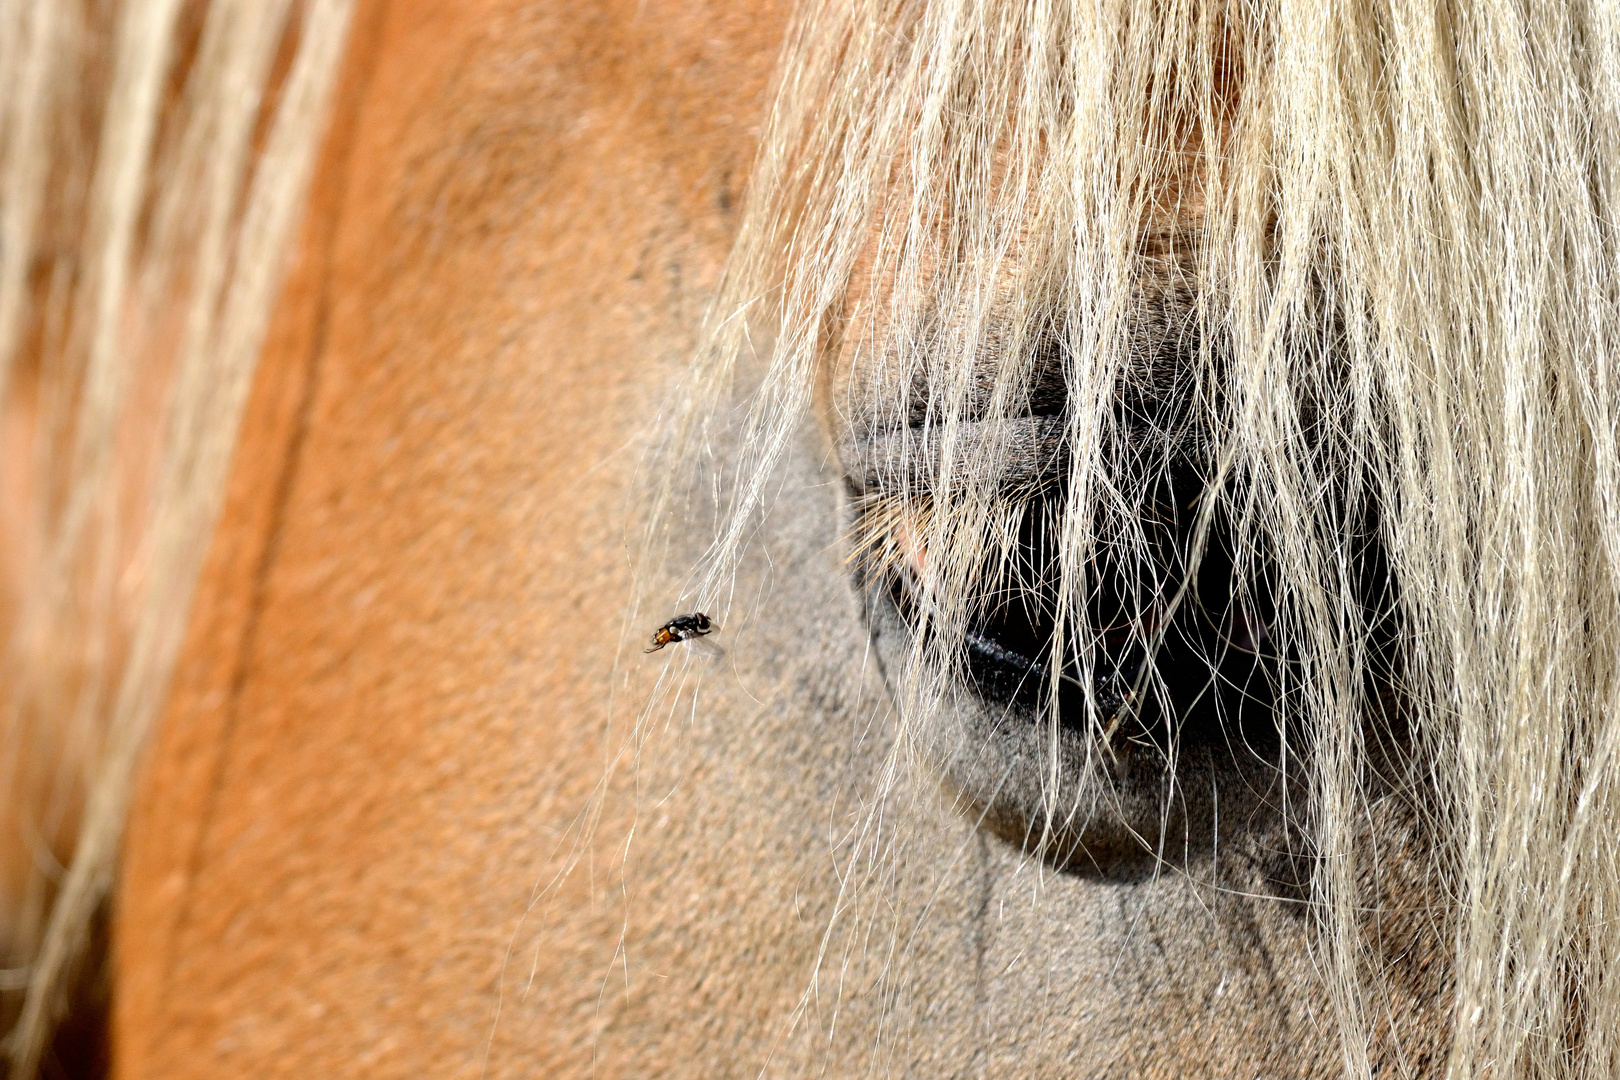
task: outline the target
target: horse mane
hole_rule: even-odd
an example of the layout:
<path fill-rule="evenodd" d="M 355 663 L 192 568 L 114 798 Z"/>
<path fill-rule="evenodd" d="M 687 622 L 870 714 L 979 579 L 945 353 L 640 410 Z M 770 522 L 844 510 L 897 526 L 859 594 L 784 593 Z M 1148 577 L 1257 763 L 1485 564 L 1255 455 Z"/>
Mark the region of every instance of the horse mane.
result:
<path fill-rule="evenodd" d="M 731 573 L 803 419 L 843 408 L 825 389 L 834 356 L 853 350 L 880 372 L 861 407 L 872 417 L 902 416 L 914 387 L 926 387 L 928 437 L 907 448 L 929 482 L 894 496 L 854 538 L 858 558 L 893 561 L 895 520 L 921 534 L 930 597 L 902 694 L 905 730 L 946 704 L 961 628 L 1011 568 L 1019 500 L 1004 493 L 1005 454 L 963 442 L 970 417 L 1010 415 L 1026 400 L 1038 342 L 1058 337 L 1069 395 L 1059 597 L 1083 638 L 1087 564 L 1099 549 L 1141 553 L 1131 496 L 1109 480 L 1126 447 L 1111 401 L 1128 369 L 1129 303 L 1146 249 L 1169 228 L 1188 254 L 1201 342 L 1189 390 L 1214 474 L 1202 514 L 1230 520 L 1242 565 L 1276 590 L 1274 637 L 1292 658 L 1276 706 L 1308 799 L 1294 814 L 1316 853 L 1312 897 L 1348 1073 L 1365 1076 L 1380 997 L 1360 940 L 1364 886 L 1378 858 L 1355 839 L 1372 801 L 1368 717 L 1386 715 L 1370 690 L 1372 625 L 1345 557 L 1351 536 L 1370 526 L 1387 555 L 1400 633 L 1397 706 L 1413 743 L 1401 761 L 1433 846 L 1451 958 L 1449 1076 L 1609 1076 L 1619 1064 L 1620 848 L 1615 835 L 1620 635 L 1620 278 L 1614 229 L 1620 194 L 1620 26 L 1613 11 L 1580 3 L 1532 13 L 1512 5 L 1159 2 L 1047 5 L 1008 0 L 808 2 L 794 22 L 734 254 L 672 443 L 704 452 L 734 435 L 715 426 L 761 325 L 775 336 L 733 460 L 735 494 L 695 601 L 721 615 Z"/>
<path fill-rule="evenodd" d="M 185 3 L 173 0 L 118 4 L 0 3 L 0 397 L 5 433 L 4 661 L 0 666 L 0 794 L 10 855 L 0 890 L 0 936 L 7 988 L 27 991 L 8 1043 L 12 1077 L 34 1077 L 112 881 L 137 758 L 165 697 L 222 493 L 242 411 L 300 210 L 351 14 L 352 0 Z"/>

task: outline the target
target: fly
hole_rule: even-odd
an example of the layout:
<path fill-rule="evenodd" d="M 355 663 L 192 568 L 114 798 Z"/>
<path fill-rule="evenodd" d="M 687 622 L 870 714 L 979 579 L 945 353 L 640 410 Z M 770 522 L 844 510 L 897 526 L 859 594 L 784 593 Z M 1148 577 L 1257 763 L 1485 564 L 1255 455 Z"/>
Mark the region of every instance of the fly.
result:
<path fill-rule="evenodd" d="M 649 653 L 661 650 L 672 643 L 685 642 L 692 651 L 711 657 L 716 658 L 724 655 L 724 651 L 716 643 L 705 640 L 705 636 L 718 629 L 704 612 L 697 612 L 692 614 L 677 616 L 656 630 L 651 637 L 651 646 L 643 651 Z"/>

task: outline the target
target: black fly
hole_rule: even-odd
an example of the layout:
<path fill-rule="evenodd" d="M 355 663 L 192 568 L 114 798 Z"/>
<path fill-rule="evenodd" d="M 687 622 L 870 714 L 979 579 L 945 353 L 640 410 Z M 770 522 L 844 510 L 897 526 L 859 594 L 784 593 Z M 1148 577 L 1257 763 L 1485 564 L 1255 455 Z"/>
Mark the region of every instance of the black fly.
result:
<path fill-rule="evenodd" d="M 712 656 L 723 655 L 723 650 L 713 643 L 702 639 L 717 629 L 705 613 L 698 612 L 693 614 L 677 616 L 656 630 L 651 637 L 651 647 L 643 651 L 649 653 L 658 651 L 673 643 L 684 642 L 695 651 Z"/>

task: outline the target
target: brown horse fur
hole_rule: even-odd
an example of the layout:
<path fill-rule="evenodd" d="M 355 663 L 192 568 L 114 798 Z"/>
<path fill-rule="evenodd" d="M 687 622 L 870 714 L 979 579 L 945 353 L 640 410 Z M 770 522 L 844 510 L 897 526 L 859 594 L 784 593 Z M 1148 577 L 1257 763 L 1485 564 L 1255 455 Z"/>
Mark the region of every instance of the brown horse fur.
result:
<path fill-rule="evenodd" d="M 121 1075 L 1100 1076 L 1575 1075 L 1606 1060 L 1612 977 L 1603 811 L 1612 799 L 1610 683 L 1612 506 L 1604 232 L 1611 136 L 1606 22 L 1577 5 L 1521 34 L 1507 8 L 1263 4 L 1233 38 L 1212 30 L 1233 6 L 1104 3 L 1095 53 L 1069 51 L 1028 96 L 997 97 L 1080 10 L 991 2 L 805 4 L 803 10 L 711 0 L 440 4 L 360 0 L 293 267 L 264 347 L 184 649 L 134 799 L 114 907 L 114 1070 Z M 1118 258 L 1078 277 L 1118 333 L 1121 378 L 1064 369 L 1072 402 L 1162 389 L 1155 345 L 1184 325 L 1230 319 L 1243 460 L 1279 468 L 1277 520 L 1304 514 L 1293 571 L 1318 568 L 1294 428 L 1337 388 L 1322 373 L 1267 335 L 1328 296 L 1362 372 L 1409 381 L 1384 418 L 1444 462 L 1454 404 L 1471 475 L 1401 477 L 1391 551 L 1423 628 L 1402 678 L 1321 691 L 1311 774 L 1188 759 L 1175 809 L 1084 740 L 1034 744 L 945 676 L 960 673 L 869 586 L 886 572 L 958 575 L 922 598 L 962 632 L 989 528 L 939 494 L 957 448 L 985 454 L 967 485 L 1045 484 L 1041 458 L 1090 452 L 1070 435 L 1001 440 L 979 421 L 1009 407 L 1005 383 L 1046 377 L 1028 331 L 1054 277 L 1002 241 L 1031 222 L 1077 226 L 1041 256 L 1061 263 L 1100 235 Z M 923 459 L 887 452 L 885 413 L 932 379 L 956 395 Z M 1122 172 L 1057 127 L 1014 125 L 1011 147 L 974 133 L 1033 101 L 1028 117 L 1120 124 Z M 719 623 L 725 660 L 641 646 L 694 593 Z M 1095 205 L 1138 210 L 1093 227 L 1041 179 L 1060 153 L 1074 153 Z M 960 347 L 884 368 L 891 343 L 945 342 L 960 329 Z M 990 300 L 931 339 L 916 312 Z M 778 407 L 732 412 L 732 367 Z M 935 225 L 965 223 L 958 264 L 927 247 Z M 1094 64 L 1116 81 L 1093 100 L 1067 89 Z M 701 485 L 663 482 L 684 452 L 704 468 Z M 1083 328 L 1052 357 L 1104 356 Z M 919 200 L 909 224 L 864 202 Z M 1503 244 L 1496 267 L 1456 236 Z M 1523 195 L 1556 193 L 1543 223 Z M 1351 448 L 1378 462 L 1377 430 Z M 1479 707 L 1451 717 L 1448 688 Z M 1319 241 L 1339 260 L 1314 278 Z M 1513 406 L 1496 441 L 1495 394 Z"/>

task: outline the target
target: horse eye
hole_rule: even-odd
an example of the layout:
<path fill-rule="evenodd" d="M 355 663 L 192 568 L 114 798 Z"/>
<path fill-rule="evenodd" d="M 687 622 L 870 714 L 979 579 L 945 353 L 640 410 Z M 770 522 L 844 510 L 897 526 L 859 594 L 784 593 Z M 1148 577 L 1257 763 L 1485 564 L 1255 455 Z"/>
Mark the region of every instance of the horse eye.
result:
<path fill-rule="evenodd" d="M 1265 817 L 1265 805 L 1289 802 L 1277 788 L 1280 740 L 1273 697 L 1279 659 L 1261 645 L 1274 615 L 1272 598 L 1223 517 L 1199 524 L 1208 475 L 1208 446 L 1190 416 L 1197 335 L 1180 332 L 1187 318 L 1165 293 L 1132 340 L 1134 363 L 1115 394 L 1117 445 L 1102 456 L 1114 490 L 1135 492 L 1133 522 L 1098 525 L 1116 530 L 1082 566 L 1059 566 L 1068 493 L 1067 387 L 1061 347 L 1051 342 L 1038 349 L 1026 408 L 992 418 L 970 401 L 955 436 L 963 442 L 953 460 L 995 459 L 1002 501 L 1023 507 L 1007 518 L 1005 567 L 983 566 L 981 599 L 963 598 L 959 667 L 947 673 L 960 691 L 919 709 L 916 729 L 967 803 L 984 807 L 987 828 L 1024 847 L 1035 841 L 1054 864 L 1132 862 L 1169 830 L 1196 844 L 1212 842 L 1216 821 L 1192 818 L 1207 808 L 1167 802 L 1167 792 L 1224 787 L 1235 793 L 1221 811 Z M 906 672 L 908 664 L 944 662 L 928 640 L 939 598 L 931 593 L 926 511 L 940 426 L 921 429 L 915 418 L 928 412 L 913 398 L 912 407 L 849 432 L 841 454 L 854 507 L 852 567 L 871 603 L 873 636 L 887 672 Z"/>

